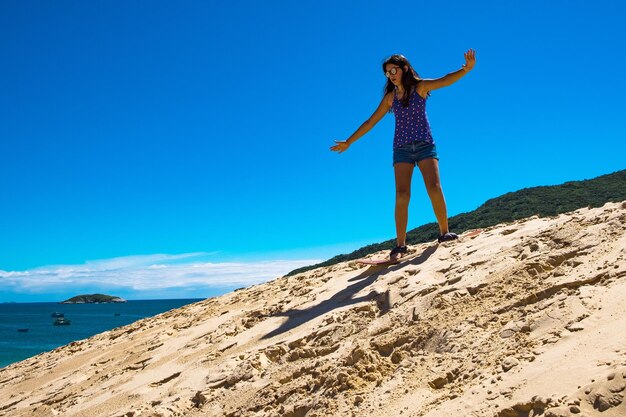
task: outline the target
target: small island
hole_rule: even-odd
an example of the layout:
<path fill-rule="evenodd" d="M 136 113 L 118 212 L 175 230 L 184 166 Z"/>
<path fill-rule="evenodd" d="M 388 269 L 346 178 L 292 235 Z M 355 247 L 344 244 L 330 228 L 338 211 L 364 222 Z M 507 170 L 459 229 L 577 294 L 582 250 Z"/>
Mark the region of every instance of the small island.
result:
<path fill-rule="evenodd" d="M 76 304 L 99 303 L 124 303 L 127 301 L 124 299 L 119 297 L 106 295 L 102 294 L 92 294 L 88 295 L 82 295 L 76 296 L 64 301 L 60 302 L 60 304 Z"/>

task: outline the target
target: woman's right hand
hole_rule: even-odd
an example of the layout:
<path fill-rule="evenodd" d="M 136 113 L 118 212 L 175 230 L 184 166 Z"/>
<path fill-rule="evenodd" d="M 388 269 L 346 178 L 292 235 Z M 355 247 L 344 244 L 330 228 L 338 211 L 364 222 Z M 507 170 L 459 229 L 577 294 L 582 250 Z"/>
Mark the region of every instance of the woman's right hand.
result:
<path fill-rule="evenodd" d="M 335 140 L 336 145 L 331 147 L 330 149 L 331 151 L 335 151 L 339 153 L 341 153 L 345 151 L 349 148 L 350 144 L 346 141 L 339 141 Z"/>

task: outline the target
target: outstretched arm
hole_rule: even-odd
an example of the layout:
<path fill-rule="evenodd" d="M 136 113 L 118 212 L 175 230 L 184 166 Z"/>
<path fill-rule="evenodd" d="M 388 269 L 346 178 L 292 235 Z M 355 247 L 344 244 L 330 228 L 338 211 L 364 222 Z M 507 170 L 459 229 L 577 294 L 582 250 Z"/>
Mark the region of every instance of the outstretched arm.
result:
<path fill-rule="evenodd" d="M 380 121 L 389 110 L 391 106 L 392 96 L 393 93 L 389 93 L 384 96 L 375 112 L 345 141 L 339 141 L 335 140 L 336 144 L 329 149 L 341 153 L 348 149 L 350 145 L 363 136 Z"/>
<path fill-rule="evenodd" d="M 418 93 L 424 97 L 426 96 L 428 92 L 433 90 L 451 85 L 460 79 L 470 71 L 472 70 L 475 64 L 475 50 L 469 49 L 464 55 L 466 61 L 462 68 L 437 79 L 423 79 L 418 86 Z"/>

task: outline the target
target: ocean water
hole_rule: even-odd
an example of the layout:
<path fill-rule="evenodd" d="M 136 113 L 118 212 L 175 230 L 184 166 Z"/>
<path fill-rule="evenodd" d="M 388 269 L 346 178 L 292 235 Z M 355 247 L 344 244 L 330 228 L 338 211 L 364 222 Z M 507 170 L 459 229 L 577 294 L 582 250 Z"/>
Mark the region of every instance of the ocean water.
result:
<path fill-rule="evenodd" d="M 136 300 L 123 303 L 87 304 L 60 304 L 52 302 L 44 303 L 0 303 L 0 368 L 67 344 L 111 329 L 129 324 L 143 318 L 149 317 L 189 304 L 202 300 L 200 299 L 174 299 L 172 300 Z M 71 325 L 53 325 L 54 318 L 50 316 L 54 312 L 60 312 L 71 321 Z M 18 332 L 18 329 L 28 328 L 28 332 Z"/>

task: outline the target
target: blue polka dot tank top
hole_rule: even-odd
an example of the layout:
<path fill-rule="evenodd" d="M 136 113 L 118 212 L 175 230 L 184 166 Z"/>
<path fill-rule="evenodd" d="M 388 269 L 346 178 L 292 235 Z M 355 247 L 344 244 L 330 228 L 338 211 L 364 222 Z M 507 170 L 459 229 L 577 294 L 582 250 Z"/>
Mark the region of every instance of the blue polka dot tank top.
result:
<path fill-rule="evenodd" d="M 394 136 L 393 147 L 397 148 L 413 142 L 423 142 L 434 143 L 425 109 L 426 100 L 419 95 L 415 90 L 410 94 L 409 101 L 409 105 L 403 108 L 401 102 L 394 93 L 392 108 L 395 118 L 395 132 Z"/>

